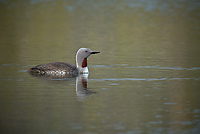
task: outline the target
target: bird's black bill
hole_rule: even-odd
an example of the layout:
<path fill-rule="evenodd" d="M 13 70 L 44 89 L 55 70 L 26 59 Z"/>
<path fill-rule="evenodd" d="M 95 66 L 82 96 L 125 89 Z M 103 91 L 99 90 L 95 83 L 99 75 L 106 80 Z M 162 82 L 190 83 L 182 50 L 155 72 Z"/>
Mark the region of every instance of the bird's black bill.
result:
<path fill-rule="evenodd" d="M 91 54 L 96 54 L 101 52 L 91 52 Z"/>

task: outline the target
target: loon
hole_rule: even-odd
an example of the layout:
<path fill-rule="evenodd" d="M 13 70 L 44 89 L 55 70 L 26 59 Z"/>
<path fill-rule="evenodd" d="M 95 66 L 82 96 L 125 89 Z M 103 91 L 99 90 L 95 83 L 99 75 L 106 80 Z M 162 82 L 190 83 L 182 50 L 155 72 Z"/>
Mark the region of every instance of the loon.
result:
<path fill-rule="evenodd" d="M 85 74 L 89 73 L 87 65 L 87 58 L 92 54 L 96 54 L 101 52 L 96 52 L 91 50 L 88 48 L 81 48 L 77 51 L 76 56 L 76 66 L 72 64 L 64 62 L 55 62 L 44 64 L 38 65 L 28 70 L 29 73 L 37 75 L 50 75 L 69 76 L 74 77 L 79 75 L 77 74 Z"/>

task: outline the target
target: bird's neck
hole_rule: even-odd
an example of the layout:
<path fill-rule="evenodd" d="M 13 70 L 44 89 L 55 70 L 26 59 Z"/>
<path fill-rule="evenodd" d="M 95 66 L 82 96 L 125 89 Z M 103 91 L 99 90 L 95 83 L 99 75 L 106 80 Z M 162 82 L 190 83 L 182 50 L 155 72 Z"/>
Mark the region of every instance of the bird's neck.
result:
<path fill-rule="evenodd" d="M 83 58 L 76 56 L 76 65 L 80 73 L 89 73 L 87 65 L 87 58 Z"/>

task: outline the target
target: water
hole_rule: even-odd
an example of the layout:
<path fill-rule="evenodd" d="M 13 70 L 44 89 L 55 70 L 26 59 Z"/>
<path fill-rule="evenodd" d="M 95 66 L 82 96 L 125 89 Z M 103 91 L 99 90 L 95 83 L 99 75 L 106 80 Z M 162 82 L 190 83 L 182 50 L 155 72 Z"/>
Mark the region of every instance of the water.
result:
<path fill-rule="evenodd" d="M 200 98 L 200 56 L 199 52 L 200 48 L 199 5 L 199 1 L 166 1 L 162 2 L 154 0 L 148 1 L 141 0 L 137 1 L 126 0 L 124 1 L 62 1 L 32 0 L 24 2 L 14 1 L 8 1 L 0 0 L 0 70 L 0 129 L 2 133 L 58 134 L 66 133 L 85 134 L 113 133 L 120 134 L 137 134 L 148 133 L 161 134 L 165 133 L 174 134 L 180 133 L 185 134 L 198 134 L 200 131 Z M 88 60 L 89 69 L 90 73 L 88 79 L 84 77 L 74 78 L 53 78 L 35 77 L 28 74 L 26 70 L 38 64 L 56 61 L 65 61 L 71 63 L 75 63 L 75 53 L 81 47 L 87 47 L 95 51 L 100 51 L 100 54 L 90 56 Z"/>

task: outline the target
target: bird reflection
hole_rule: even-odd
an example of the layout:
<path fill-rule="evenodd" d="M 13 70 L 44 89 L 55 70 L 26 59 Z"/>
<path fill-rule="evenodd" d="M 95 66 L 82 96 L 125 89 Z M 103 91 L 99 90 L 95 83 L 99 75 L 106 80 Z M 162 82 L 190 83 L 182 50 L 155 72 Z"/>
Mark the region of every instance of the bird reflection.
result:
<path fill-rule="evenodd" d="M 88 78 L 88 74 L 79 74 L 78 78 L 77 76 L 76 79 L 76 92 L 77 96 L 79 99 L 83 99 L 91 95 L 92 94 L 96 93 L 94 92 L 93 92 L 89 90 L 88 91 L 87 84 Z"/>
<path fill-rule="evenodd" d="M 69 81 L 74 81 L 72 80 L 76 79 L 76 93 L 79 100 L 84 100 L 84 99 L 92 94 L 96 93 L 94 92 L 93 92 L 89 90 L 88 90 L 87 86 L 88 76 L 90 74 L 77 74 L 79 75 L 75 77 L 67 75 L 33 75 L 32 73 L 33 76 L 38 77 L 49 80 L 51 80 L 51 82 L 55 82 L 59 80 L 60 82 L 60 80 Z"/>

